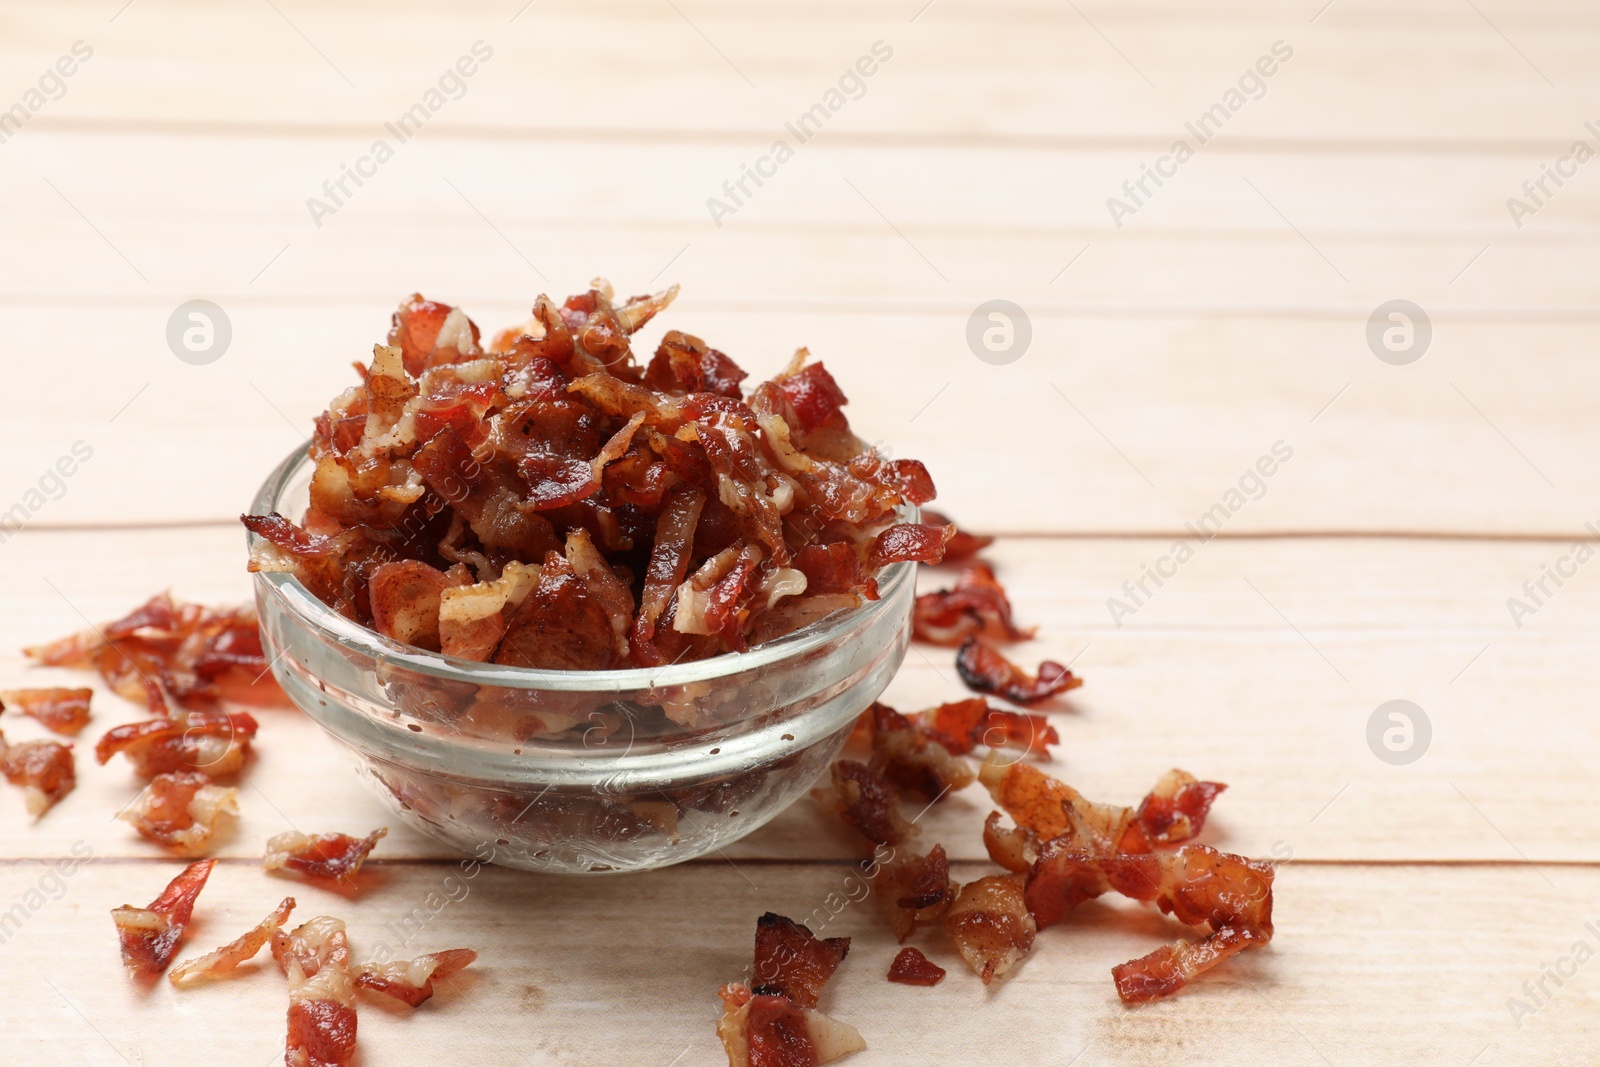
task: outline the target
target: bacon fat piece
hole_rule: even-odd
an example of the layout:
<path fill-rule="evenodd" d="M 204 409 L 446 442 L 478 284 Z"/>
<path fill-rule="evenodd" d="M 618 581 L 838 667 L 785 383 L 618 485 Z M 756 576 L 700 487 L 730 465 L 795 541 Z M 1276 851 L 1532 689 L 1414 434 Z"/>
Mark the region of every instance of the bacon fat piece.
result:
<path fill-rule="evenodd" d="M 966 962 L 986 985 L 1009 974 L 1031 949 L 1037 930 L 1035 920 L 1027 906 L 1022 878 L 1014 875 L 990 875 L 963 886 L 945 915 L 944 928 Z"/>
<path fill-rule="evenodd" d="M 137 977 L 155 977 L 164 971 L 175 955 L 191 917 L 195 901 L 208 879 L 215 862 L 208 859 L 192 863 L 176 876 L 147 908 L 138 908 L 126 905 L 113 909 L 111 914 L 118 931 L 123 962 L 130 975 Z"/>
<path fill-rule="evenodd" d="M 398 960 L 385 963 L 371 962 L 360 965 L 354 977 L 355 987 L 383 994 L 415 1007 L 431 998 L 435 991 L 435 983 L 444 981 L 463 970 L 477 959 L 477 952 L 465 949 L 454 949 L 428 954 L 409 960 Z"/>
<path fill-rule="evenodd" d="M 268 840 L 262 868 L 269 871 L 284 869 L 316 879 L 352 882 L 367 857 L 387 832 L 387 828 L 380 828 L 363 838 L 356 838 L 339 832 L 309 836 L 292 830 L 276 835 Z"/>
<path fill-rule="evenodd" d="M 887 977 L 888 981 L 903 984 L 922 986 L 936 986 L 945 976 L 947 972 L 942 968 L 928 960 L 917 948 L 908 946 L 900 950 L 892 962 Z"/>
<path fill-rule="evenodd" d="M 285 1067 L 346 1067 L 354 1061 L 357 1027 L 354 983 L 349 970 L 349 946 L 342 921 L 320 916 L 288 933 L 280 931 L 272 937 L 272 951 L 288 978 L 289 991 Z"/>
<path fill-rule="evenodd" d="M 221 978 L 255 956 L 281 929 L 296 904 L 294 898 L 288 896 L 258 924 L 231 942 L 203 956 L 182 962 L 168 974 L 169 981 L 180 988 L 188 988 Z"/>
<path fill-rule="evenodd" d="M 71 744 L 50 740 L 32 740 L 11 745 L 0 735 L 0 770 L 9 782 L 24 789 L 26 809 L 29 815 L 38 818 L 71 792 L 76 783 L 75 768 Z"/>
<path fill-rule="evenodd" d="M 184 855 L 198 855 L 208 847 L 223 828 L 239 814 L 236 788 L 213 785 L 208 776 L 197 772 L 177 772 L 157 775 L 135 801 L 119 817 L 133 826 L 142 837 Z"/>
<path fill-rule="evenodd" d="M 758 996 L 742 984 L 728 984 L 718 990 L 724 1009 L 716 1028 L 731 1067 L 808 1067 L 828 1063 L 867 1047 L 859 1032 L 852 1026 L 778 996 Z"/>
<path fill-rule="evenodd" d="M 163 718 L 116 726 L 107 731 L 95 745 L 96 763 L 105 764 L 116 754 L 124 754 L 140 777 L 150 778 L 167 773 L 202 771 L 212 778 L 224 778 L 237 774 L 243 767 L 258 727 L 255 718 L 246 712 L 188 711 L 171 718 Z"/>
<path fill-rule="evenodd" d="M 0 691 L 0 710 L 12 710 L 33 717 L 55 733 L 71 736 L 78 734 L 89 721 L 93 689 L 85 688 L 46 687 Z"/>
<path fill-rule="evenodd" d="M 942 845 L 935 845 L 925 857 L 914 854 L 899 856 L 883 864 L 873 887 L 881 909 L 900 942 L 905 942 L 918 928 L 941 922 L 956 896 L 959 886 L 950 878 L 948 858 Z"/>
<path fill-rule="evenodd" d="M 1000 640 L 1015 641 L 1031 638 L 1034 631 L 1017 627 L 1013 621 L 1012 608 L 1004 589 L 989 566 L 981 562 L 964 568 L 954 588 L 918 595 L 913 612 L 913 635 L 915 639 L 939 645 L 959 646 L 970 637 L 981 635 Z"/>
<path fill-rule="evenodd" d="M 223 700 L 262 706 L 288 702 L 272 677 L 261 642 L 258 624 L 252 608 L 214 608 L 174 601 L 169 593 L 161 593 L 116 621 L 25 650 L 27 655 L 41 665 L 95 669 L 119 696 L 145 704 L 154 714 L 169 714 L 171 703 L 188 710 L 216 710 Z"/>
<path fill-rule="evenodd" d="M 1041 661 L 1037 675 L 1030 676 L 991 646 L 972 635 L 963 643 L 956 657 L 957 670 L 964 683 L 975 692 L 997 695 L 1016 703 L 1031 704 L 1045 700 L 1059 693 L 1081 686 L 1082 680 L 1061 664 L 1049 660 Z"/>

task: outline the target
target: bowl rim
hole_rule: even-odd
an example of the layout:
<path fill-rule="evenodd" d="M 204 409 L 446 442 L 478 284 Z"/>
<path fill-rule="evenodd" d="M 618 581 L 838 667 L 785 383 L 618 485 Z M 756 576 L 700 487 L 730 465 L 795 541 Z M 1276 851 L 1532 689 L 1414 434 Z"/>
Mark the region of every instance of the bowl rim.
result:
<path fill-rule="evenodd" d="M 451 657 L 394 641 L 336 612 L 288 572 L 255 572 L 254 579 L 292 615 L 346 651 L 432 677 L 507 688 L 578 692 L 645 690 L 710 681 L 773 666 L 835 643 L 895 604 L 904 585 L 915 582 L 916 563 L 899 561 L 881 569 L 878 576 L 879 599 L 836 613 L 744 652 L 724 653 L 703 659 L 660 666 L 591 671 L 566 671 L 509 666 Z M 251 514 L 262 515 L 277 511 L 280 498 L 302 466 L 310 466 L 310 437 L 282 460 L 262 484 L 251 503 Z M 920 510 L 909 502 L 902 508 L 902 521 L 916 521 Z M 261 535 L 246 530 L 246 546 L 253 550 Z"/>

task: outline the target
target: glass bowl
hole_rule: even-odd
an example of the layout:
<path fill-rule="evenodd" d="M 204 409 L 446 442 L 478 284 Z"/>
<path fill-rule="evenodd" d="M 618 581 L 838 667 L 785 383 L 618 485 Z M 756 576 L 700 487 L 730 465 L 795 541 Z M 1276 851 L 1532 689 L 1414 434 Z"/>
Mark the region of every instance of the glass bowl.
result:
<path fill-rule="evenodd" d="M 765 823 L 803 794 L 836 757 L 859 715 L 881 694 L 907 654 L 916 564 L 899 562 L 879 574 L 880 598 L 741 653 L 660 667 L 601 671 L 536 670 L 462 660 L 394 642 L 332 610 L 288 573 L 257 573 L 254 588 L 265 647 L 275 675 L 291 700 L 353 754 L 358 773 L 402 820 L 433 838 L 492 862 L 529 870 L 576 874 L 643 870 L 676 863 L 719 849 Z M 291 454 L 261 486 L 251 510 L 299 518 L 306 505 L 311 466 L 303 446 Z"/>

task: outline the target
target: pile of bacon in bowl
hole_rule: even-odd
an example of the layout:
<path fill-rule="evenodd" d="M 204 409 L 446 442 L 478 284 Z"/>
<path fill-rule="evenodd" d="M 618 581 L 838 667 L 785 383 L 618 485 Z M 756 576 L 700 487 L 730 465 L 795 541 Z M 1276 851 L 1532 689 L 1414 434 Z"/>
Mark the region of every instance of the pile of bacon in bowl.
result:
<path fill-rule="evenodd" d="M 892 562 L 940 560 L 953 527 L 900 521 L 935 495 L 927 470 L 917 460 L 888 460 L 853 434 L 842 410 L 847 398 L 829 373 L 802 350 L 777 377 L 746 391 L 746 373 L 727 355 L 680 331 L 669 331 L 642 366 L 630 348 L 630 336 L 670 303 L 677 288 L 616 303 L 606 281 L 558 306 L 541 295 L 528 322 L 481 344 L 479 328 L 459 309 L 414 296 L 396 312 L 388 344 L 315 422 L 309 507 L 299 524 L 277 514 L 242 517 L 256 535 L 251 570 L 290 572 L 327 605 L 395 641 L 462 659 L 540 669 L 591 670 L 653 666 L 741 651 L 877 597 L 876 574 Z"/>

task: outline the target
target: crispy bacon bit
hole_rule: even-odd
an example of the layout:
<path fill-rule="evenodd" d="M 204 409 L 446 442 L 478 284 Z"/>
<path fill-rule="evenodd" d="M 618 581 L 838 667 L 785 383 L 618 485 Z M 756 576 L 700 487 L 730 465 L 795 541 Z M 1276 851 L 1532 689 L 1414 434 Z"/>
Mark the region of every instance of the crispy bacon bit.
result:
<path fill-rule="evenodd" d="M 196 772 L 158 774 L 135 801 L 119 816 L 148 840 L 167 847 L 182 855 L 197 855 L 205 851 L 225 824 L 239 815 L 236 789 L 214 785 L 207 775 Z"/>
<path fill-rule="evenodd" d="M 412 295 L 395 314 L 387 345 L 377 346 L 357 385 L 338 396 L 314 422 L 309 509 L 296 522 L 277 514 L 241 517 L 252 536 L 251 570 L 289 573 L 335 610 L 393 639 L 477 661 L 562 670 L 653 666 L 744 650 L 876 597 L 875 571 L 898 560 L 938 560 L 949 529 L 896 521 L 934 496 L 933 480 L 916 460 L 887 460 L 855 437 L 842 410 L 847 398 L 824 368 L 800 355 L 783 374 L 746 392 L 743 372 L 729 356 L 682 332 L 668 331 L 647 367 L 631 351 L 631 334 L 674 299 L 676 288 L 618 303 L 608 283 L 598 280 L 560 305 L 540 295 L 527 322 L 481 346 L 477 329 L 460 309 Z M 164 680 L 152 675 L 149 700 L 155 708 Z"/>
<path fill-rule="evenodd" d="M 913 614 L 913 637 L 936 645 L 959 646 L 970 637 L 982 634 L 1000 640 L 1023 640 L 1033 636 L 1033 629 L 1019 629 L 1013 622 L 1011 605 L 1004 590 L 987 564 L 977 563 L 964 569 L 953 589 L 923 594 L 917 597 Z"/>
<path fill-rule="evenodd" d="M 954 534 L 954 526 L 902 523 L 885 529 L 873 542 L 868 554 L 868 563 L 874 567 L 883 567 L 895 562 L 912 561 L 935 564 L 943 560 L 947 543 Z"/>
<path fill-rule="evenodd" d="M 285 869 L 313 878 L 332 881 L 341 880 L 352 884 L 364 861 L 387 832 L 387 828 L 379 828 L 362 839 L 339 833 L 331 833 L 309 836 L 290 830 L 268 839 L 262 868 L 269 871 Z"/>
<path fill-rule="evenodd" d="M 453 949 L 424 955 L 411 960 L 361 964 L 354 978 L 356 987 L 381 993 L 415 1007 L 430 999 L 435 991 L 435 983 L 444 981 L 467 967 L 477 959 L 477 952 L 465 949 Z"/>
<path fill-rule="evenodd" d="M 10 783 L 24 788 L 26 809 L 29 815 L 39 818 L 75 787 L 76 778 L 71 744 L 51 740 L 35 740 L 10 744 L 0 735 L 0 770 Z"/>
<path fill-rule="evenodd" d="M 168 974 L 169 980 L 178 988 L 189 988 L 227 975 L 241 964 L 251 959 L 278 933 L 296 904 L 294 898 L 287 897 L 257 925 L 227 944 L 203 956 L 182 962 Z"/>
<path fill-rule="evenodd" d="M 1037 857 L 1039 845 L 1037 836 L 1026 827 L 1019 826 L 1003 831 L 1000 826 L 1000 812 L 994 811 L 986 819 L 983 831 L 983 841 L 991 860 L 1003 868 L 1014 873 L 1027 874 Z"/>
<path fill-rule="evenodd" d="M 744 985 L 728 984 L 718 990 L 724 1009 L 716 1028 L 731 1067 L 810 1067 L 831 1062 L 847 1054 L 866 1049 L 866 1043 L 855 1028 L 812 1009 L 802 1007 L 778 996 L 756 996 Z"/>
<path fill-rule="evenodd" d="M 55 733 L 72 736 L 78 734 L 88 722 L 93 690 L 88 688 L 47 687 L 0 691 L 0 710 L 14 710 L 35 718 Z"/>
<path fill-rule="evenodd" d="M 1020 748 L 1026 754 L 1046 754 L 1046 746 L 1060 743 L 1059 735 L 1043 716 L 1009 711 L 993 707 L 983 698 L 973 698 L 941 705 L 923 714 L 923 724 L 936 740 L 955 755 L 966 755 L 980 744 L 992 748 Z"/>
<path fill-rule="evenodd" d="M 349 972 L 349 948 L 342 921 L 319 916 L 288 934 L 280 930 L 272 939 L 273 953 L 288 977 L 289 995 L 285 1067 L 346 1067 L 354 1061 L 357 1027 L 354 984 Z"/>
<path fill-rule="evenodd" d="M 1025 903 L 1022 880 L 1014 875 L 990 875 L 963 886 L 945 916 L 944 928 L 968 964 L 986 985 L 1007 975 L 1031 948 L 1037 927 Z"/>
<path fill-rule="evenodd" d="M 814 795 L 873 844 L 898 844 L 915 830 L 899 812 L 897 795 L 891 785 L 865 765 L 853 760 L 838 760 L 832 767 L 832 788 L 814 791 Z"/>
<path fill-rule="evenodd" d="M 1049 660 L 1042 661 L 1037 676 L 1030 676 L 992 647 L 974 636 L 968 638 L 958 651 L 956 663 L 958 673 L 967 686 L 977 692 L 996 695 L 1017 703 L 1030 704 L 1042 701 L 1058 693 L 1078 687 L 1083 682 L 1064 666 Z"/>
<path fill-rule="evenodd" d="M 165 970 L 175 954 L 191 917 L 194 904 L 216 861 L 207 859 L 191 864 L 175 877 L 146 909 L 126 905 L 113 909 L 111 913 L 119 935 L 123 963 L 131 975 L 137 977 L 155 977 Z"/>
<path fill-rule="evenodd" d="M 936 986 L 945 976 L 947 972 L 942 968 L 928 960 L 917 948 L 908 946 L 900 950 L 892 962 L 887 977 L 888 981 L 903 984 L 922 986 Z"/>
<path fill-rule="evenodd" d="M 1177 844 L 1196 836 L 1202 829 L 1212 800 L 1227 787 L 1221 783 L 1199 782 L 1185 771 L 1175 769 L 1165 774 L 1138 809 L 1090 801 L 1071 786 L 1021 762 L 1008 762 L 993 752 L 980 769 L 979 777 L 996 802 L 1020 824 L 1044 842 L 1065 835 L 1089 836 L 1101 850 L 1128 854 L 1149 853 L 1155 846 Z"/>
<path fill-rule="evenodd" d="M 807 927 L 769 912 L 757 921 L 753 972 L 759 984 L 752 989 L 741 984 L 725 985 L 718 991 L 725 1008 L 716 1028 L 732 1067 L 812 1067 L 866 1047 L 857 1031 L 814 1010 L 823 988 L 848 952 L 849 938 L 816 939 Z"/>
<path fill-rule="evenodd" d="M 942 513 L 931 509 L 922 509 L 921 518 L 928 524 L 956 526 L 955 533 L 946 544 L 943 562 L 949 563 L 967 560 L 992 544 L 995 539 L 991 536 L 975 535 L 967 532 Z"/>
<path fill-rule="evenodd" d="M 241 712 L 187 711 L 173 717 L 120 725 L 108 730 L 95 745 L 96 762 L 103 765 L 118 753 L 125 755 L 141 777 L 153 778 L 159 774 L 199 770 L 216 779 L 238 774 L 248 755 L 258 724 L 250 714 Z"/>
<path fill-rule="evenodd" d="M 1114 968 L 1113 973 L 1121 999 L 1130 1003 L 1159 999 L 1182 988 L 1190 979 L 1250 946 L 1271 940 L 1273 866 L 1192 843 L 1170 853 L 1139 855 L 1101 853 L 1064 838 L 1046 843 L 1027 885 L 1027 902 L 1041 927 L 1053 924 L 1081 902 L 1112 890 L 1139 901 L 1151 902 L 1186 925 L 1209 928 L 1211 934 L 1197 943 L 1178 942 Z"/>
<path fill-rule="evenodd" d="M 822 990 L 849 951 L 850 938 L 843 937 L 820 940 L 805 926 L 770 911 L 758 918 L 755 940 L 753 993 L 758 996 L 780 996 L 804 1008 L 815 1008 Z"/>
<path fill-rule="evenodd" d="M 187 710 L 215 710 L 221 700 L 262 706 L 287 702 L 271 675 L 252 608 L 218 609 L 176 602 L 164 592 L 117 621 L 24 651 L 40 665 L 95 669 L 120 696 L 146 704 L 153 713 L 167 714 L 169 702 Z"/>
<path fill-rule="evenodd" d="M 963 760 L 956 759 L 940 737 L 885 704 L 875 703 L 862 718 L 868 724 L 873 754 L 870 769 L 897 787 L 919 795 L 930 802 L 939 800 L 950 791 L 964 788 L 974 782 L 974 774 Z"/>
<path fill-rule="evenodd" d="M 907 940 L 919 927 L 940 921 L 955 898 L 958 886 L 950 879 L 948 861 L 943 845 L 937 845 L 925 856 L 910 854 L 884 863 L 875 882 L 875 890 L 881 909 L 900 942 Z"/>

